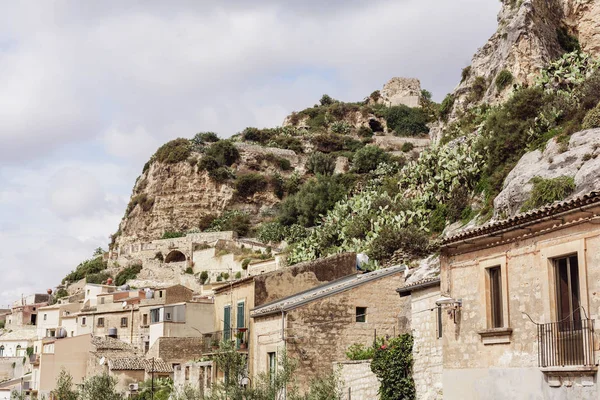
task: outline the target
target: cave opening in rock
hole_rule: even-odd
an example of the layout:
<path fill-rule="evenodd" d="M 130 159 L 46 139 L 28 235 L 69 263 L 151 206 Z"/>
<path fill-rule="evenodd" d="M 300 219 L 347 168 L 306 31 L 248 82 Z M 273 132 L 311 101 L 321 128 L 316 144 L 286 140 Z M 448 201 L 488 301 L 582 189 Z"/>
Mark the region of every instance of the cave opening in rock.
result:
<path fill-rule="evenodd" d="M 383 132 L 384 130 L 383 126 L 382 125 L 378 120 L 374 119 L 370 119 L 369 122 L 369 126 L 373 132 Z"/>
<path fill-rule="evenodd" d="M 186 261 L 186 256 L 182 252 L 177 250 L 174 250 L 169 253 L 165 259 L 165 263 L 178 262 L 182 262 Z"/>

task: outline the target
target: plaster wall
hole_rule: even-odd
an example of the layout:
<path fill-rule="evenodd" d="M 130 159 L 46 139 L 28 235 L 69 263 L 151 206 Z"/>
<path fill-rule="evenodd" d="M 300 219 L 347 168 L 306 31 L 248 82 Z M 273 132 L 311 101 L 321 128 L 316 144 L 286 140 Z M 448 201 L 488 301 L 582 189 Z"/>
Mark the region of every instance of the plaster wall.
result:
<path fill-rule="evenodd" d="M 371 360 L 364 360 L 362 361 L 347 361 L 333 364 L 333 370 L 339 372 L 342 382 L 342 395 L 341 400 L 368 400 L 377 399 L 380 383 L 377 377 L 371 370 Z"/>

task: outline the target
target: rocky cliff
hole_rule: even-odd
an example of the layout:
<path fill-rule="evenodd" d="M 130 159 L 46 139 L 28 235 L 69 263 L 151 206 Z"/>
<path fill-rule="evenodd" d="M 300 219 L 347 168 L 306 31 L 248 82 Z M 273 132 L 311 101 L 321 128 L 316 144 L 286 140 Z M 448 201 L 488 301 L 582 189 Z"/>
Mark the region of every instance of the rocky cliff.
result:
<path fill-rule="evenodd" d="M 531 84 L 539 71 L 550 62 L 566 51 L 571 51 L 576 38 L 583 50 L 593 55 L 600 55 L 600 2 L 592 0 L 503 0 L 502 8 L 498 15 L 498 31 L 475 54 L 470 65 L 463 70 L 462 80 L 452 94 L 454 103 L 451 115 L 451 120 L 467 107 L 484 102 L 494 104 L 505 100 L 511 91 L 513 84 Z"/>

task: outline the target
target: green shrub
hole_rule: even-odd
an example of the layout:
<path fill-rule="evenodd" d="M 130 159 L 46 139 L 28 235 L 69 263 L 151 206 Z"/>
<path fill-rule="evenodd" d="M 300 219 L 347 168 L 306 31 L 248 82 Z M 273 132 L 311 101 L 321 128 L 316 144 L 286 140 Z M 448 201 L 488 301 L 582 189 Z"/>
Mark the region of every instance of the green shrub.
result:
<path fill-rule="evenodd" d="M 90 274 L 85 276 L 86 282 L 86 283 L 97 284 L 104 284 L 111 276 L 109 273 L 105 272 L 98 272 L 100 273 Z"/>
<path fill-rule="evenodd" d="M 511 72 L 505 69 L 504 68 L 497 76 L 495 80 L 496 87 L 499 92 L 503 90 L 513 82 L 514 78 Z"/>
<path fill-rule="evenodd" d="M 600 103 L 598 103 L 598 105 L 594 108 L 587 112 L 582 124 L 582 129 L 585 129 L 600 128 Z"/>
<path fill-rule="evenodd" d="M 242 265 L 241 266 L 243 270 L 247 270 L 247 269 L 249 265 L 252 260 L 248 258 L 242 261 Z"/>
<path fill-rule="evenodd" d="M 136 278 L 138 273 L 142 270 L 142 264 L 137 264 L 127 267 L 119 272 L 115 278 L 114 283 L 117 286 L 125 285 L 127 281 L 132 280 Z"/>
<path fill-rule="evenodd" d="M 410 142 L 406 142 L 402 144 L 401 151 L 405 152 L 409 152 L 413 150 L 414 148 L 414 144 Z"/>
<path fill-rule="evenodd" d="M 243 140 L 257 142 L 263 144 L 267 143 L 272 137 L 276 135 L 276 131 L 269 129 L 263 129 L 263 130 L 256 128 L 252 127 L 248 127 L 242 132 L 242 136 Z"/>
<path fill-rule="evenodd" d="M 107 262 L 103 261 L 102 257 L 97 257 L 90 259 L 83 262 L 78 265 L 75 270 L 63 278 L 62 283 L 69 282 L 74 282 L 82 279 L 89 275 L 99 273 L 107 268 Z"/>
<path fill-rule="evenodd" d="M 247 198 L 253 196 L 255 193 L 264 191 L 267 187 L 268 183 L 266 178 L 262 175 L 255 173 L 251 173 L 247 174 L 238 176 L 235 182 L 235 189 L 237 195 L 243 198 Z"/>
<path fill-rule="evenodd" d="M 317 175 L 317 174 L 328 175 L 333 175 L 335 168 L 336 161 L 334 157 L 329 154 L 325 154 L 317 151 L 312 153 L 311 153 L 307 160 L 306 164 L 306 168 L 307 172 Z"/>
<path fill-rule="evenodd" d="M 237 271 L 234 278 L 236 279 L 240 279 L 241 277 L 241 272 L 238 271 L 238 273 Z"/>
<path fill-rule="evenodd" d="M 398 337 L 390 339 L 388 343 L 379 345 L 375 348 L 374 355 L 371 364 L 371 369 L 378 378 L 380 382 L 379 395 L 381 400 L 412 400 L 416 399 L 416 391 L 414 381 L 412 376 L 413 354 L 413 337 L 409 334 L 403 334 Z"/>
<path fill-rule="evenodd" d="M 222 140 L 213 144 L 205 150 L 205 155 L 210 156 L 215 158 L 220 166 L 230 166 L 239 160 L 240 156 L 239 152 L 236 146 L 229 140 Z"/>
<path fill-rule="evenodd" d="M 464 68 L 463 67 L 461 74 L 461 83 L 468 79 L 469 76 L 471 71 L 472 66 L 468 66 Z"/>
<path fill-rule="evenodd" d="M 306 227 L 314 226 L 320 215 L 324 214 L 334 206 L 336 202 L 342 199 L 350 189 L 347 183 L 343 183 L 343 178 L 336 176 L 317 175 L 317 177 L 311 179 L 302 185 L 297 193 L 288 197 L 280 204 L 279 215 L 279 221 L 284 225 L 288 225 L 299 224 Z"/>
<path fill-rule="evenodd" d="M 216 279 L 217 282 L 219 282 L 223 281 L 223 279 L 222 275 L 218 275 Z"/>
<path fill-rule="evenodd" d="M 185 237 L 187 233 L 183 232 L 169 231 L 165 231 L 162 236 L 161 239 L 172 239 L 176 238 Z"/>
<path fill-rule="evenodd" d="M 268 222 L 264 223 L 260 226 L 258 230 L 257 237 L 260 241 L 264 243 L 273 242 L 277 243 L 285 239 L 287 232 L 287 227 L 283 225 L 277 221 L 272 222 Z"/>
<path fill-rule="evenodd" d="M 285 194 L 285 182 L 283 178 L 278 174 L 274 174 L 269 177 L 269 183 L 273 191 L 273 192 L 278 199 L 283 199 L 283 198 Z"/>
<path fill-rule="evenodd" d="M 146 212 L 151 210 L 153 206 L 155 201 L 153 197 L 149 197 L 146 193 L 142 193 L 132 197 L 126 209 L 126 216 L 129 216 L 132 211 L 134 210 L 137 205 L 140 205 L 141 209 Z"/>
<path fill-rule="evenodd" d="M 278 135 L 273 138 L 268 144 L 270 146 L 285 149 L 291 150 L 297 153 L 303 153 L 304 149 L 301 141 L 297 138 L 285 135 Z"/>
<path fill-rule="evenodd" d="M 224 212 L 221 216 L 215 219 L 207 230 L 215 232 L 224 231 L 234 231 L 240 236 L 245 236 L 249 231 L 251 226 L 249 217 L 246 213 L 236 210 Z"/>
<path fill-rule="evenodd" d="M 441 233 L 445 229 L 447 221 L 447 216 L 448 214 L 446 205 L 442 203 L 438 203 L 437 207 L 432 211 L 429 217 L 429 228 L 432 232 L 437 233 Z"/>
<path fill-rule="evenodd" d="M 348 359 L 355 361 L 372 359 L 374 355 L 375 349 L 372 347 L 368 347 L 360 343 L 355 343 L 350 346 L 345 353 Z"/>
<path fill-rule="evenodd" d="M 373 135 L 374 134 L 372 129 L 369 127 L 361 126 L 358 131 L 357 133 L 359 137 L 366 138 L 371 138 Z"/>
<path fill-rule="evenodd" d="M 557 28 L 556 31 L 557 39 L 559 44 L 564 51 L 567 52 L 579 51 L 581 48 L 578 39 L 574 36 L 569 33 L 567 28 L 563 26 L 564 27 Z"/>
<path fill-rule="evenodd" d="M 230 274 L 226 272 L 221 274 L 223 275 L 222 276 L 224 280 L 228 280 L 230 278 Z"/>
<path fill-rule="evenodd" d="M 302 184 L 302 179 L 298 173 L 293 173 L 284 183 L 284 188 L 286 193 L 292 195 L 290 194 L 294 194 L 298 192 Z"/>
<path fill-rule="evenodd" d="M 67 290 L 63 288 L 59 288 L 54 295 L 55 300 L 56 299 L 60 299 L 68 296 L 69 295 Z"/>
<path fill-rule="evenodd" d="M 475 78 L 475 80 L 471 86 L 471 90 L 467 100 L 471 103 L 480 101 L 484 96 L 487 89 L 487 83 L 484 77 L 479 76 Z"/>
<path fill-rule="evenodd" d="M 338 151 L 342 151 L 344 148 L 344 143 L 342 135 L 330 134 L 321 134 L 313 137 L 311 139 L 312 144 L 315 146 L 317 151 L 325 153 L 329 153 Z"/>
<path fill-rule="evenodd" d="M 331 133 L 332 132 L 338 134 L 345 135 L 350 133 L 351 131 L 351 127 L 347 122 L 343 121 L 334 121 L 330 126 Z"/>
<path fill-rule="evenodd" d="M 352 167 L 353 171 L 360 173 L 366 173 L 375 170 L 380 163 L 388 162 L 390 158 L 389 154 L 384 151 L 380 148 L 376 146 L 366 146 L 358 151 L 354 154 L 352 161 Z"/>
<path fill-rule="evenodd" d="M 384 227 L 379 233 L 372 243 L 371 248 L 368 254 L 370 258 L 382 262 L 389 259 L 397 250 L 402 250 L 407 254 L 417 257 L 423 256 L 427 254 L 429 247 L 429 239 L 421 230 L 413 229 L 390 227 Z"/>
<path fill-rule="evenodd" d="M 178 138 L 168 142 L 161 146 L 156 152 L 153 157 L 157 161 L 163 163 L 171 164 L 181 162 L 187 160 L 190 154 L 192 149 L 190 140 L 182 138 Z"/>
<path fill-rule="evenodd" d="M 233 173 L 229 168 L 225 167 L 220 167 L 214 170 L 210 171 L 209 172 L 209 177 L 214 181 L 218 183 L 223 183 L 235 177 Z"/>
<path fill-rule="evenodd" d="M 326 106 L 331 105 L 337 101 L 335 100 L 328 95 L 326 94 L 325 94 L 321 97 L 320 102 L 321 106 Z"/>
<path fill-rule="evenodd" d="M 400 105 L 387 108 L 382 112 L 389 128 L 394 130 L 397 136 L 415 136 L 428 133 L 429 131 L 427 124 L 429 120 L 427 115 L 422 108 L 412 108 L 404 105 Z"/>
<path fill-rule="evenodd" d="M 209 275 L 207 271 L 202 271 L 199 277 L 201 284 L 205 284 L 207 282 Z"/>
<path fill-rule="evenodd" d="M 561 176 L 556 178 L 546 179 L 539 177 L 534 177 L 531 181 L 533 184 L 533 188 L 530 197 L 523 205 L 521 211 L 526 211 L 538 208 L 556 201 L 564 200 L 568 196 L 575 190 L 574 178 L 567 176 Z"/>
<path fill-rule="evenodd" d="M 441 103 L 439 112 L 442 119 L 442 120 L 447 121 L 449 115 L 453 108 L 455 99 L 453 95 L 452 94 L 448 94 Z"/>
<path fill-rule="evenodd" d="M 372 92 L 370 96 L 369 97 L 375 102 L 376 102 L 381 98 L 381 94 L 379 90 L 375 90 L 377 91 Z"/>
<path fill-rule="evenodd" d="M 265 154 L 256 155 L 256 159 L 259 163 L 264 161 L 269 163 L 275 166 L 284 171 L 288 171 L 292 169 L 291 162 L 287 159 L 283 157 L 279 157 L 272 153 Z"/>
<path fill-rule="evenodd" d="M 220 165 L 216 158 L 212 156 L 206 155 L 204 155 L 200 160 L 198 166 L 200 170 L 213 171 L 220 167 Z"/>
<path fill-rule="evenodd" d="M 200 132 L 195 135 L 191 140 L 192 144 L 196 147 L 201 147 L 206 143 L 212 142 L 216 142 L 220 140 L 216 133 L 212 132 Z"/>
<path fill-rule="evenodd" d="M 188 274 L 192 274 L 192 275 L 194 274 L 193 269 L 191 266 L 189 268 L 188 266 L 185 270 L 185 273 Z"/>

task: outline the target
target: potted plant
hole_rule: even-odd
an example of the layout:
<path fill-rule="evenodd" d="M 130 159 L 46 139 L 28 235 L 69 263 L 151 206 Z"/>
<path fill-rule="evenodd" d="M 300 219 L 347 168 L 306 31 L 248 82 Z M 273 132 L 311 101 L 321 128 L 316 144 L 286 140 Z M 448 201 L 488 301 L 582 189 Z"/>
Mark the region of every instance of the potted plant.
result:
<path fill-rule="evenodd" d="M 220 343 L 219 342 L 217 339 L 212 339 L 211 344 L 212 349 L 214 350 L 218 350 L 219 348 Z"/>
<path fill-rule="evenodd" d="M 236 337 L 239 341 L 239 349 L 245 349 L 247 348 L 247 344 L 244 341 L 244 333 L 246 329 L 247 328 L 240 328 L 236 334 Z"/>

